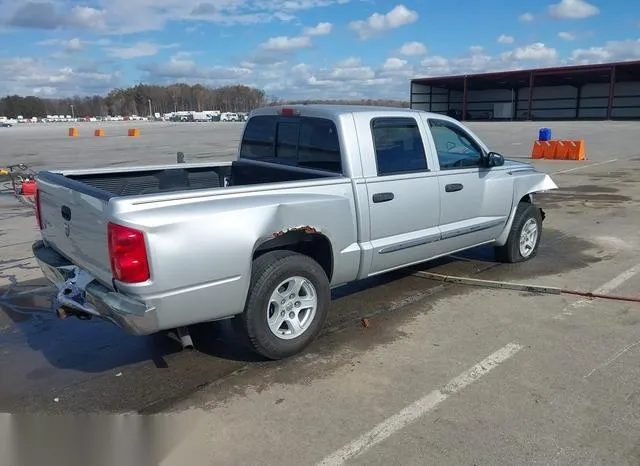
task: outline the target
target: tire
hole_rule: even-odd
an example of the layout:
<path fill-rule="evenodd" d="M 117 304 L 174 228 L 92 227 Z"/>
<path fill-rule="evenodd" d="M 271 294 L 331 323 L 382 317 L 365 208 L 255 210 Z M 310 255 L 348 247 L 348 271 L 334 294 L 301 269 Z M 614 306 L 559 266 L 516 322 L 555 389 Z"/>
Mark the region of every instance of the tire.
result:
<path fill-rule="evenodd" d="M 249 293 L 241 321 L 253 349 L 262 356 L 274 360 L 286 358 L 301 352 L 315 339 L 323 327 L 331 302 L 331 294 L 329 280 L 323 268 L 313 259 L 305 255 L 290 251 L 283 250 L 268 252 L 254 259 Z M 300 287 L 299 291 L 289 291 L 286 287 L 295 283 Z M 280 289 L 277 301 L 273 299 Z M 310 306 L 304 306 L 306 300 Z"/>
<path fill-rule="evenodd" d="M 502 246 L 495 247 L 495 258 L 500 262 L 512 263 L 523 262 L 531 259 L 537 255 L 539 245 L 541 240 L 543 219 L 539 208 L 533 204 L 522 202 L 518 204 L 511 229 L 506 243 Z M 520 242 L 525 234 L 529 238 L 525 240 L 522 249 Z"/>

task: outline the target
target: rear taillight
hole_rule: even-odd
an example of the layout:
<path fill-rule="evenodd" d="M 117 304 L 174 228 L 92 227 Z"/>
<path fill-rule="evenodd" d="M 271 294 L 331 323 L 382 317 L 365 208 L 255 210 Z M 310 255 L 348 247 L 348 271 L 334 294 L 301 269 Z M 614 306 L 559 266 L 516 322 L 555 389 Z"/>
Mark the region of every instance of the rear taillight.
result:
<path fill-rule="evenodd" d="M 150 278 L 150 274 L 144 233 L 138 230 L 109 222 L 108 227 L 108 246 L 112 272 L 115 280 L 126 283 L 138 283 L 146 281 Z"/>
<path fill-rule="evenodd" d="M 41 202 L 40 193 L 36 186 L 34 196 L 35 214 L 39 228 L 41 231 L 43 228 L 42 216 L 41 209 Z"/>

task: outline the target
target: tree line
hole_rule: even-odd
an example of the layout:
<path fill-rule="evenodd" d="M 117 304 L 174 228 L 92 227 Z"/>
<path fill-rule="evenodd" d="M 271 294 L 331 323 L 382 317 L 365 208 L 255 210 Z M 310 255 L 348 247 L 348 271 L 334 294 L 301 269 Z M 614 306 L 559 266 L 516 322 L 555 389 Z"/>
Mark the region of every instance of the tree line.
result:
<path fill-rule="evenodd" d="M 150 112 L 163 114 L 178 111 L 191 111 L 218 110 L 222 112 L 247 112 L 260 106 L 290 103 L 300 103 L 304 101 L 290 101 L 268 96 L 264 90 L 242 85 L 236 85 L 213 88 L 199 84 L 191 85 L 183 83 L 176 83 L 166 86 L 139 84 L 126 88 L 113 89 L 105 96 L 100 95 L 66 98 L 42 98 L 34 96 L 11 95 L 0 99 L 0 115 L 15 119 L 19 116 L 26 118 L 43 118 L 49 115 L 70 115 L 76 117 L 99 116 L 128 116 L 132 115 L 147 116 Z M 318 100 L 303 102 L 310 103 L 345 103 L 367 105 L 400 106 L 407 107 L 409 103 L 404 101 L 363 99 L 354 101 Z"/>

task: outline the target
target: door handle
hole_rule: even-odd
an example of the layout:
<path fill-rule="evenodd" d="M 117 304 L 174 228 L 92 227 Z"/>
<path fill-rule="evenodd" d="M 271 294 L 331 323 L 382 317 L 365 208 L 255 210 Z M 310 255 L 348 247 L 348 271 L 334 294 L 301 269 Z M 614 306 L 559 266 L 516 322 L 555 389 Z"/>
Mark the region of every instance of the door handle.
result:
<path fill-rule="evenodd" d="M 463 189 L 463 185 L 458 183 L 454 183 L 456 184 L 447 184 L 445 187 L 445 191 L 448 192 L 453 192 L 460 191 Z"/>
<path fill-rule="evenodd" d="M 377 193 L 373 195 L 373 202 L 376 203 L 388 202 L 394 199 L 394 194 L 390 192 L 386 192 L 384 193 Z"/>

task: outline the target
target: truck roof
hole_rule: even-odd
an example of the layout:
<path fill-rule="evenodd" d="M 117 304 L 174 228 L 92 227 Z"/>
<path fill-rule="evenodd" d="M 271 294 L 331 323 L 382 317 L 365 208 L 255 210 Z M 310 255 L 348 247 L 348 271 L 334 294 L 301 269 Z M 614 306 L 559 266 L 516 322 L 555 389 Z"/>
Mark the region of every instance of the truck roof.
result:
<path fill-rule="evenodd" d="M 338 117 L 345 114 L 358 113 L 377 113 L 387 115 L 410 114 L 414 114 L 418 113 L 445 119 L 450 118 L 444 115 L 403 107 L 372 106 L 353 104 L 286 104 L 257 108 L 251 112 L 251 116 L 280 114 L 283 108 L 292 109 L 296 114 L 308 116 Z"/>

